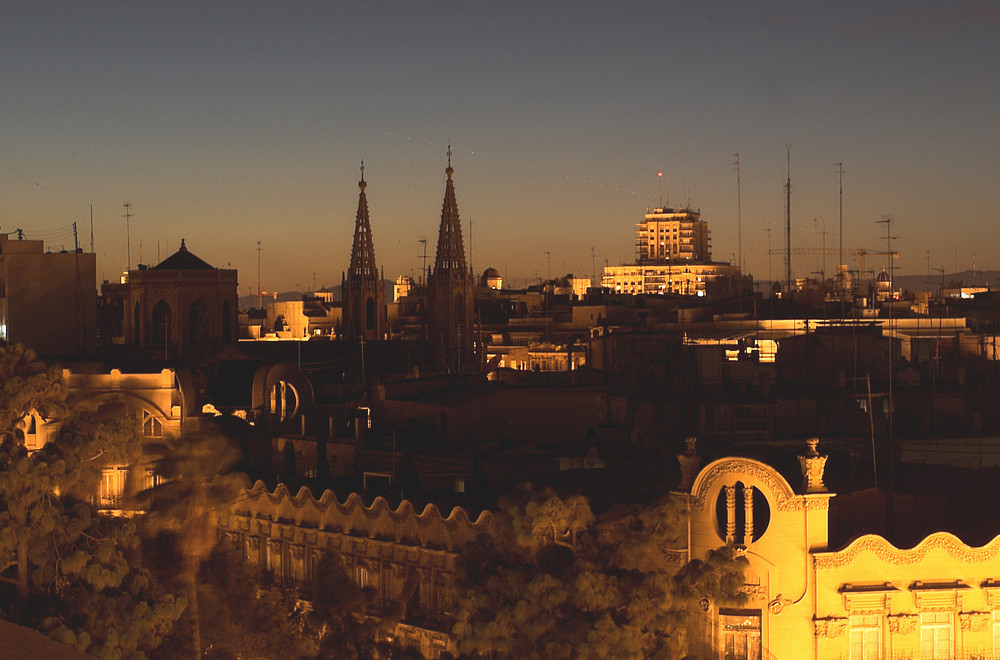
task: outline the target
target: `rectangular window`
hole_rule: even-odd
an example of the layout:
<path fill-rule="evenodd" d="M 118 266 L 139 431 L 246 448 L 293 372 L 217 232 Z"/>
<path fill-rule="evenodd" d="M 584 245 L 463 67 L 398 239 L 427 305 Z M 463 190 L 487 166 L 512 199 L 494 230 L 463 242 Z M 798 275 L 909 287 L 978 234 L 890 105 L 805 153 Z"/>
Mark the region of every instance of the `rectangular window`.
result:
<path fill-rule="evenodd" d="M 882 628 L 880 615 L 851 615 L 850 620 L 850 660 L 877 660 L 882 658 L 881 651 Z"/>
<path fill-rule="evenodd" d="M 1000 653 L 1000 611 L 992 611 L 992 628 L 993 650 L 994 654 Z"/>
<path fill-rule="evenodd" d="M 928 660 L 944 660 L 953 658 L 953 634 L 954 626 L 952 613 L 942 612 L 929 612 L 920 614 L 920 644 L 921 658 Z"/>

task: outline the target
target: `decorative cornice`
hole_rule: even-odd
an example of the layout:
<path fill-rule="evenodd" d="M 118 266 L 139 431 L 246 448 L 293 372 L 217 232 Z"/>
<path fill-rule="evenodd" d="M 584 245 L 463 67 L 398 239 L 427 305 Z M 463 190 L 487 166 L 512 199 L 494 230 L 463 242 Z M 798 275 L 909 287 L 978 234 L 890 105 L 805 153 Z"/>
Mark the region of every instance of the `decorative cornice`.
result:
<path fill-rule="evenodd" d="M 273 492 L 269 492 L 263 483 L 258 481 L 231 507 L 229 516 L 223 515 L 219 525 L 225 530 L 240 526 L 239 518 L 255 520 L 264 536 L 270 536 L 272 523 L 260 519 L 265 518 L 309 533 L 330 532 L 377 538 L 391 537 L 394 542 L 406 545 L 452 550 L 482 533 L 491 533 L 495 525 L 492 513 L 483 510 L 473 522 L 463 508 L 455 507 L 446 518 L 434 504 L 429 504 L 418 514 L 409 501 L 404 500 L 393 510 L 384 498 L 378 497 L 367 507 L 357 494 L 352 492 L 342 504 L 329 489 L 318 500 L 304 487 L 293 497 L 282 483 Z"/>
<path fill-rule="evenodd" d="M 982 547 L 970 547 L 949 532 L 937 532 L 928 536 L 911 549 L 899 549 L 881 536 L 867 535 L 860 537 L 841 550 L 836 552 L 814 554 L 815 567 L 820 570 L 838 568 L 848 565 L 864 552 L 870 552 L 886 563 L 898 566 L 912 565 L 921 561 L 933 550 L 943 550 L 952 558 L 967 564 L 988 562 L 1000 556 L 1000 535 Z"/>

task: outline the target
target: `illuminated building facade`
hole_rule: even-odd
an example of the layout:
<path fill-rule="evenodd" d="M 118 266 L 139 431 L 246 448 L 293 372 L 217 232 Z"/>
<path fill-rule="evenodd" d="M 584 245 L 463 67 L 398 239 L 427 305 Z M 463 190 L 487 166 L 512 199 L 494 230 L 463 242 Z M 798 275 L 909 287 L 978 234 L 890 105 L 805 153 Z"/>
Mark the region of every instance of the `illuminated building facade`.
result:
<path fill-rule="evenodd" d="M 750 600 L 740 608 L 725 608 L 704 600 L 701 639 L 714 658 L 766 659 L 867 660 L 874 658 L 918 658 L 922 659 L 993 658 L 1000 656 L 1000 535 L 982 547 L 970 547 L 948 532 L 932 533 L 910 549 L 898 549 L 880 535 L 863 535 L 839 549 L 829 548 L 829 501 L 834 495 L 822 484 L 826 457 L 818 453 L 814 438 L 799 459 L 804 483 L 796 490 L 773 467 L 749 458 L 724 458 L 710 463 L 691 480 L 698 467 L 692 441 L 686 454 L 679 456 L 688 485 L 682 494 L 689 508 L 689 558 L 699 558 L 708 550 L 729 543 L 743 549 L 750 564 L 745 590 Z"/>
<path fill-rule="evenodd" d="M 636 224 L 636 263 L 658 263 L 668 261 L 711 261 L 709 230 L 707 223 L 701 220 L 700 212 L 688 209 L 678 210 L 670 208 L 648 208 L 643 221 Z"/>
<path fill-rule="evenodd" d="M 645 263 L 633 265 L 607 266 L 603 269 L 602 288 L 618 293 L 636 295 L 669 294 L 705 297 L 713 281 L 738 278 L 740 273 L 738 267 L 722 263 L 664 262 L 656 264 Z"/>
<path fill-rule="evenodd" d="M 343 307 L 343 334 L 348 339 L 376 340 L 385 339 L 387 334 L 385 288 L 376 264 L 366 192 L 367 183 L 364 179 L 364 167 L 362 163 L 359 198 L 352 251 L 349 269 L 342 283 Z"/>
<path fill-rule="evenodd" d="M 63 374 L 67 387 L 67 407 L 69 411 L 94 409 L 103 406 L 119 408 L 139 425 L 143 443 L 160 443 L 166 437 L 177 437 L 184 431 L 195 430 L 200 422 L 194 415 L 199 411 L 194 400 L 194 383 L 189 371 L 169 369 L 148 373 L 126 373 L 114 368 L 107 373 L 77 373 L 65 368 Z M 100 508 L 119 508 L 125 492 L 128 477 L 137 478 L 142 482 L 133 486 L 137 489 L 151 485 L 152 473 L 138 465 L 138 471 L 131 471 L 127 465 L 105 465 L 94 501 Z M 22 421 L 23 442 L 27 451 L 35 451 L 56 438 L 60 427 L 60 421 L 47 419 L 34 412 Z"/>
<path fill-rule="evenodd" d="M 723 660 L 868 660 L 872 658 L 994 658 L 1000 656 L 1000 535 L 981 547 L 970 547 L 948 532 L 934 532 L 909 549 L 898 549 L 880 535 L 862 535 L 838 549 L 829 546 L 829 493 L 823 482 L 826 457 L 817 451 L 817 440 L 810 440 L 800 459 L 802 485 L 796 489 L 772 466 L 751 458 L 726 457 L 701 466 L 692 438 L 681 457 L 682 484 L 675 493 L 687 505 L 688 547 L 664 559 L 702 559 L 707 551 L 730 543 L 750 561 L 744 588 L 748 600 L 741 607 L 727 607 L 703 598 L 696 629 L 690 631 L 691 651 L 701 657 Z M 487 511 L 473 521 L 458 507 L 445 519 L 432 504 L 419 515 L 405 499 L 394 512 L 380 497 L 368 508 L 354 494 L 341 504 L 329 490 L 317 502 L 304 490 L 294 497 L 281 485 L 271 494 L 259 482 L 220 519 L 221 532 L 278 583 L 308 589 L 322 553 L 332 553 L 359 586 L 374 588 L 378 594 L 376 612 L 403 611 L 394 633 L 403 646 L 417 648 L 428 659 L 454 652 L 447 612 L 456 595 L 453 588 L 455 561 L 464 543 L 481 533 L 496 534 L 492 517 Z"/>
<path fill-rule="evenodd" d="M 716 281 L 734 280 L 729 288 L 738 289 L 739 268 L 725 263 L 712 262 L 708 226 L 697 210 L 660 207 L 647 210 L 642 222 L 637 223 L 635 236 L 636 260 L 634 265 L 608 266 L 604 268 L 601 283 L 602 288 L 617 293 L 636 295 L 657 295 L 670 294 L 701 297 L 706 296 Z"/>
<path fill-rule="evenodd" d="M 71 252 L 45 252 L 42 240 L 10 240 L 6 234 L 0 234 L 0 340 L 24 344 L 44 356 L 64 356 L 92 353 L 96 346 L 97 320 L 96 255 L 78 250 Z"/>

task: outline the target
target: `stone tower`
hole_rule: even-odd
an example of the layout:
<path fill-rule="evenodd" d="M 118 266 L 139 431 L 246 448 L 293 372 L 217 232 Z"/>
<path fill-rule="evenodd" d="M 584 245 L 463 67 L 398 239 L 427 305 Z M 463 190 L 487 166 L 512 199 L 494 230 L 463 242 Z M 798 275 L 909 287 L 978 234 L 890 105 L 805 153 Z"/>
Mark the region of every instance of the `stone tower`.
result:
<path fill-rule="evenodd" d="M 362 161 L 359 199 L 351 258 L 349 269 L 342 282 L 343 318 L 343 331 L 346 338 L 357 340 L 375 340 L 384 339 L 386 334 L 386 309 L 384 285 L 376 265 L 369 214 L 365 190 L 367 185 L 364 179 L 364 166 Z"/>
<path fill-rule="evenodd" d="M 452 176 L 451 157 L 452 153 L 449 145 L 447 176 L 435 262 L 432 270 L 428 275 L 427 293 L 428 307 L 428 336 L 435 363 L 438 367 L 460 371 L 473 367 L 474 328 L 473 324 L 474 278 L 466 263 L 461 226 Z"/>

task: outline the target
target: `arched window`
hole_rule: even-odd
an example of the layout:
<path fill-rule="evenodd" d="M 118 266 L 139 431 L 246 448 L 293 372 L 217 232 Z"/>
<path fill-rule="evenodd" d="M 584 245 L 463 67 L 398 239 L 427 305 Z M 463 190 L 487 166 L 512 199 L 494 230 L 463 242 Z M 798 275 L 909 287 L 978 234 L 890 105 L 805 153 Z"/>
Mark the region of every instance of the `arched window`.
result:
<path fill-rule="evenodd" d="M 766 496 L 756 487 L 746 486 L 740 481 L 731 486 L 724 486 L 719 493 L 716 503 L 716 532 L 724 542 L 745 546 L 760 539 L 767 529 L 770 519 L 770 508 Z"/>
<path fill-rule="evenodd" d="M 270 394 L 270 404 L 271 410 L 278 420 L 282 422 L 292 418 L 298 412 L 299 400 L 298 393 L 294 386 L 286 381 L 278 381 L 272 386 Z"/>
<path fill-rule="evenodd" d="M 152 315 L 153 331 L 152 339 L 154 347 L 162 347 L 166 346 L 169 340 L 171 323 L 171 311 L 169 306 L 166 302 L 161 300 L 154 306 Z"/>
<path fill-rule="evenodd" d="M 162 423 L 154 414 L 147 410 L 143 409 L 142 414 L 142 434 L 144 438 L 157 438 L 162 437 Z"/>
<path fill-rule="evenodd" d="M 209 330 L 208 309 L 203 300 L 199 299 L 191 304 L 189 311 L 189 341 L 193 344 L 198 344 L 207 342 L 209 338 Z"/>

